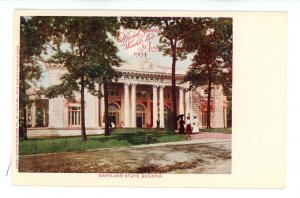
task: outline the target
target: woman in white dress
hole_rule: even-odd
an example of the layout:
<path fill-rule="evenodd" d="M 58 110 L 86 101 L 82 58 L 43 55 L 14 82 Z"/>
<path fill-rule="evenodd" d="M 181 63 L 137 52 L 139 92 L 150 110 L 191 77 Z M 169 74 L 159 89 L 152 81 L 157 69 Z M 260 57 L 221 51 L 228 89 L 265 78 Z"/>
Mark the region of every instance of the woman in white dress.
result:
<path fill-rule="evenodd" d="M 199 122 L 197 118 L 196 117 L 195 115 L 194 117 L 193 124 L 193 128 L 192 133 L 198 133 L 199 131 Z"/>

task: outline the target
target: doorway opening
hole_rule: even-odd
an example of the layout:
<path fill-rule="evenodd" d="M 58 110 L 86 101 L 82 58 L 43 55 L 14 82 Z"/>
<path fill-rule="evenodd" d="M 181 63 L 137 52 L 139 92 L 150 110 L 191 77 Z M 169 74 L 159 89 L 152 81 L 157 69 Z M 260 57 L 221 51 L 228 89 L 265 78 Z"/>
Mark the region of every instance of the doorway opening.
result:
<path fill-rule="evenodd" d="M 141 105 L 137 105 L 136 108 L 136 126 L 139 128 L 141 128 L 145 126 L 146 115 L 145 108 Z"/>
<path fill-rule="evenodd" d="M 116 125 L 120 124 L 119 123 L 119 108 L 116 104 L 112 103 L 108 105 L 108 120 L 110 124 L 113 123 Z"/>

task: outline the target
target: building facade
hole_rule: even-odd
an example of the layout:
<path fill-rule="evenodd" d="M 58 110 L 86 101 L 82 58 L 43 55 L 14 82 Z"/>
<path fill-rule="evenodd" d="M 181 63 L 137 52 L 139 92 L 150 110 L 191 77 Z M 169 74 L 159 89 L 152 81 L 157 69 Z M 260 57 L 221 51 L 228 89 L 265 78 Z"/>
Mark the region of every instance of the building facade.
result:
<path fill-rule="evenodd" d="M 118 81 L 108 85 L 108 104 L 109 122 L 114 123 L 116 127 L 137 128 L 165 128 L 168 120 L 168 111 L 172 110 L 171 74 L 171 70 L 151 63 L 148 59 L 140 62 L 131 64 L 125 64 L 118 68 L 116 68 L 122 75 Z M 70 102 L 63 97 L 49 99 L 42 97 L 28 108 L 27 124 L 29 122 L 28 137 L 55 136 L 69 136 L 80 135 L 81 127 L 81 114 L 80 95 L 77 93 L 75 102 Z M 200 122 L 199 128 L 205 128 L 207 124 L 206 116 L 207 114 L 207 94 L 205 88 L 199 88 L 194 91 L 187 91 L 188 83 L 181 83 L 184 76 L 185 71 L 181 70 L 176 70 L 176 79 L 177 115 L 183 114 L 192 118 L 196 116 Z M 98 98 L 87 92 L 85 94 L 85 121 L 87 134 L 99 134 L 104 132 L 104 98 Z M 227 102 L 226 98 L 223 94 L 221 86 L 214 86 L 212 91 L 211 110 L 211 127 L 216 128 L 222 128 L 227 127 L 227 119 L 226 114 Z M 61 65 L 51 64 L 47 64 L 46 68 L 48 76 L 48 86 L 55 85 L 60 83 L 60 76 L 68 70 Z M 35 95 L 34 92 L 27 94 Z"/>

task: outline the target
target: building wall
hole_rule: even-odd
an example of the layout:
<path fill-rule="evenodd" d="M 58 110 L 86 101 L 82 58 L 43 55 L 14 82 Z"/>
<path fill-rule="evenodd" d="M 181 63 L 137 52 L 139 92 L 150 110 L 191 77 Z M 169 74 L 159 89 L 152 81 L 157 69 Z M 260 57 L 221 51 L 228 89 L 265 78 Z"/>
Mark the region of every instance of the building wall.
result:
<path fill-rule="evenodd" d="M 49 128 L 60 128 L 65 127 L 65 122 L 66 124 L 65 117 L 65 111 L 64 98 L 61 96 L 55 98 L 49 99 Z M 66 72 L 67 72 L 67 70 L 60 67 L 51 67 L 51 69 L 48 69 L 48 86 L 56 85 L 60 83 L 60 79 L 59 81 L 60 76 Z"/>
<path fill-rule="evenodd" d="M 201 124 L 200 111 L 199 107 L 200 101 L 200 95 L 198 90 L 194 91 L 191 92 L 192 102 L 192 118 L 191 118 L 193 121 L 194 117 L 195 115 Z"/>
<path fill-rule="evenodd" d="M 99 111 L 98 102 L 98 98 L 95 96 L 94 96 L 86 91 L 85 94 L 85 114 L 86 127 L 90 128 L 94 128 L 98 127 L 98 109 Z"/>
<path fill-rule="evenodd" d="M 67 127 L 68 104 L 71 103 L 65 99 L 61 96 L 57 96 L 59 97 L 49 99 L 49 128 L 60 128 Z M 85 115 L 86 127 L 89 128 L 94 128 L 98 127 L 98 98 L 92 95 L 86 90 L 85 91 Z M 68 71 L 64 68 L 60 67 L 51 67 L 51 69 L 48 69 L 48 84 L 49 86 L 56 85 L 60 83 L 60 76 L 67 72 Z M 77 93 L 75 94 L 76 98 L 76 102 L 80 104 L 80 95 L 81 94 Z"/>
<path fill-rule="evenodd" d="M 48 130 L 51 129 L 52 131 L 59 130 L 60 136 L 62 132 L 65 129 L 67 134 L 76 134 L 80 132 L 80 127 L 67 127 L 68 113 L 68 105 L 71 104 L 67 100 L 60 96 L 49 100 L 49 121 Z M 153 125 L 153 119 L 152 110 L 153 106 L 151 96 L 153 93 L 153 84 L 158 84 L 162 83 L 164 86 L 164 94 L 169 94 L 171 98 L 164 98 L 164 105 L 172 109 L 171 91 L 171 87 L 168 81 L 160 82 L 147 82 L 143 81 L 141 85 L 137 82 L 136 91 L 146 91 L 147 96 L 146 99 L 136 97 L 136 105 L 140 104 L 145 107 L 146 111 L 145 127 Z M 99 99 L 86 91 L 85 94 L 85 118 L 87 130 L 93 130 L 105 126 L 102 124 L 103 120 L 102 109 Z M 198 118 L 200 125 L 200 129 L 202 126 L 202 116 L 200 107 L 201 101 L 206 101 L 206 96 L 204 93 L 204 88 L 200 88 L 195 91 L 184 92 L 183 99 L 184 97 L 184 111 L 186 115 L 191 117 L 192 120 L 194 115 Z M 214 109 L 211 114 L 211 127 L 216 128 L 221 128 L 226 127 L 224 120 L 224 106 L 226 99 L 223 95 L 221 86 L 214 88 L 212 94 L 212 102 L 214 106 Z M 124 86 L 124 82 L 130 82 L 126 79 L 118 83 L 115 83 L 109 86 L 109 88 L 117 89 L 119 93 L 118 97 L 109 97 L 109 103 L 115 103 L 119 108 L 119 122 L 116 127 L 120 126 L 121 121 L 125 122 Z M 48 67 L 48 86 L 60 84 L 60 76 L 68 71 L 64 68 L 60 67 Z M 130 110 L 128 115 L 130 126 L 131 126 L 132 113 L 131 110 L 133 105 L 131 100 L 132 90 L 130 84 L 129 89 L 129 106 Z M 177 89 L 177 114 L 179 111 L 179 92 Z M 76 101 L 80 107 L 80 94 L 76 93 Z M 159 108 L 159 93 L 160 87 L 157 88 L 158 104 Z M 160 112 L 158 107 L 158 114 Z M 145 84 L 147 83 L 153 83 L 151 84 Z"/>
<path fill-rule="evenodd" d="M 226 125 L 224 125 L 224 120 L 223 115 L 224 117 L 223 110 L 223 94 L 221 86 L 218 86 L 214 88 L 213 95 L 213 100 L 215 109 L 213 114 L 213 118 L 212 127 L 215 128 L 222 128 Z"/>

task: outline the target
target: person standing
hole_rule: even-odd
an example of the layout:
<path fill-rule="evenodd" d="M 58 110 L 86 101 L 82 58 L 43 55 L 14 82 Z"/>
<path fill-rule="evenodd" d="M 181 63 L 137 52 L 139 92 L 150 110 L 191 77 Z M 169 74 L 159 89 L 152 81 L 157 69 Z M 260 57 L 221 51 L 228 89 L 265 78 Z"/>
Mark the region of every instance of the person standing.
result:
<path fill-rule="evenodd" d="M 160 121 L 161 120 L 157 119 L 157 128 L 160 128 Z"/>
<path fill-rule="evenodd" d="M 115 126 L 114 122 L 111 122 L 111 128 L 115 128 L 116 124 Z"/>
<path fill-rule="evenodd" d="M 191 139 L 191 136 L 190 136 L 192 132 L 191 124 L 190 117 L 187 117 L 186 122 L 186 133 L 188 137 L 188 139 Z"/>
<path fill-rule="evenodd" d="M 184 130 L 184 125 L 185 123 L 183 119 L 183 115 L 181 115 L 179 123 L 180 127 L 179 128 L 179 132 L 180 134 L 184 134 L 185 133 Z"/>
<path fill-rule="evenodd" d="M 199 131 L 199 122 L 196 116 L 194 116 L 193 124 L 193 128 L 192 133 L 198 133 Z"/>

